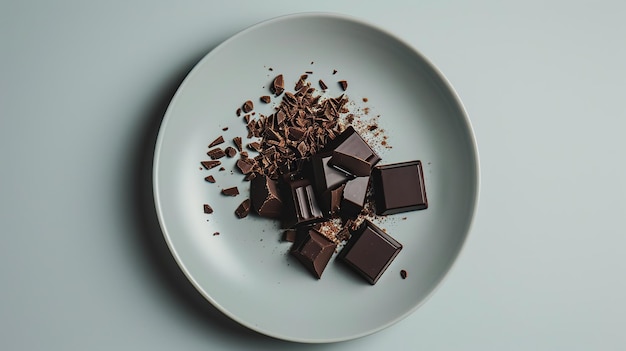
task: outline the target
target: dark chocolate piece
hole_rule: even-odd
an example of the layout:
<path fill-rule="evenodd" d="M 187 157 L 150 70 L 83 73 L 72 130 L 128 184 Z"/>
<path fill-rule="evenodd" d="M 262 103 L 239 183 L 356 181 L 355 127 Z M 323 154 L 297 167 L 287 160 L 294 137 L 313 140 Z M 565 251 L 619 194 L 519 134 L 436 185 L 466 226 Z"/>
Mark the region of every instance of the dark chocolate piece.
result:
<path fill-rule="evenodd" d="M 271 97 L 267 95 L 265 95 L 260 97 L 260 101 L 262 101 L 264 103 L 269 103 L 271 101 Z"/>
<path fill-rule="evenodd" d="M 402 248 L 402 245 L 368 220 L 365 220 L 361 226 L 354 232 L 346 245 L 339 254 L 338 258 L 358 273 L 371 284 L 375 284 L 398 254 Z"/>
<path fill-rule="evenodd" d="M 204 213 L 209 214 L 213 213 L 213 210 L 211 206 L 207 204 L 204 204 L 203 207 Z"/>
<path fill-rule="evenodd" d="M 223 157 L 227 154 L 222 149 L 218 147 L 219 148 L 215 148 L 208 151 L 207 153 L 208 157 L 209 155 L 213 160 L 218 159 Z"/>
<path fill-rule="evenodd" d="M 242 138 L 240 137 L 234 137 L 233 140 L 234 143 L 237 148 L 237 150 L 241 152 L 242 150 Z"/>
<path fill-rule="evenodd" d="M 283 234 L 282 240 L 288 242 L 295 242 L 296 238 L 296 233 L 297 233 L 295 229 L 288 229 L 284 231 Z"/>
<path fill-rule="evenodd" d="M 340 208 L 342 217 L 347 218 L 356 218 L 364 207 L 366 200 L 366 196 L 370 180 L 369 176 L 365 177 L 358 177 L 346 183 L 343 192 Z"/>
<path fill-rule="evenodd" d="M 215 146 L 224 142 L 223 136 L 219 136 L 219 137 L 214 140 L 214 141 L 210 143 L 208 147 L 211 148 Z"/>
<path fill-rule="evenodd" d="M 245 181 L 250 181 L 256 178 L 257 177 L 257 173 L 252 172 L 252 173 L 247 174 L 244 178 Z"/>
<path fill-rule="evenodd" d="M 250 199 L 246 199 L 236 208 L 235 213 L 235 214 L 239 219 L 244 218 L 249 214 L 250 206 Z"/>
<path fill-rule="evenodd" d="M 381 159 L 350 125 L 338 138 L 342 142 L 332 150 L 332 156 L 328 162 L 328 164 L 341 169 L 358 177 L 365 176 L 369 176 L 371 172 L 371 168 Z"/>
<path fill-rule="evenodd" d="M 242 106 L 242 110 L 244 113 L 248 113 L 252 111 L 254 107 L 253 103 L 251 100 L 247 100 Z"/>
<path fill-rule="evenodd" d="M 248 149 L 255 151 L 261 151 L 261 144 L 258 142 L 251 142 L 246 145 Z"/>
<path fill-rule="evenodd" d="M 346 80 L 342 80 L 338 81 L 338 82 L 343 91 L 347 90 L 348 84 Z"/>
<path fill-rule="evenodd" d="M 325 197 L 325 202 L 328 206 L 327 210 L 330 215 L 334 215 L 340 213 L 342 206 L 342 200 L 346 186 L 346 184 L 342 184 L 339 188 L 333 189 L 327 191 Z"/>
<path fill-rule="evenodd" d="M 278 182 L 264 175 L 259 176 L 251 180 L 250 193 L 253 209 L 259 216 L 273 218 L 280 218 L 283 213 L 283 203 L 279 193 Z"/>
<path fill-rule="evenodd" d="M 242 113 L 242 112 L 241 108 L 237 108 L 236 113 L 237 116 L 240 117 Z"/>
<path fill-rule="evenodd" d="M 280 74 L 273 80 L 272 85 L 270 90 L 277 96 L 279 96 L 284 90 L 284 79 L 282 74 Z"/>
<path fill-rule="evenodd" d="M 325 90 L 329 87 L 323 82 L 324 81 L 320 79 L 319 82 L 320 88 L 323 90 Z"/>
<path fill-rule="evenodd" d="M 321 209 L 319 208 L 316 197 L 314 193 L 313 187 L 308 179 L 298 179 L 290 182 L 287 186 L 287 191 L 290 196 L 290 200 L 288 203 L 290 211 L 288 211 L 287 217 L 284 218 L 287 228 L 306 224 L 310 224 L 324 220 L 324 216 Z"/>
<path fill-rule="evenodd" d="M 223 195 L 230 196 L 235 196 L 239 194 L 239 192 L 237 187 L 232 187 L 230 188 L 226 188 L 221 191 Z"/>
<path fill-rule="evenodd" d="M 211 175 L 208 176 L 204 178 L 205 180 L 206 181 L 210 183 L 214 183 L 216 182 L 215 178 Z"/>
<path fill-rule="evenodd" d="M 213 168 L 219 165 L 221 165 L 221 161 L 217 160 L 213 160 L 209 161 L 201 161 L 202 167 L 203 165 L 206 170 Z"/>
<path fill-rule="evenodd" d="M 406 279 L 408 276 L 408 272 L 405 270 L 401 270 L 400 273 L 402 279 Z"/>
<path fill-rule="evenodd" d="M 379 215 L 386 215 L 409 211 L 426 209 L 428 205 L 426 194 L 422 165 L 420 161 L 406 162 L 379 166 L 375 167 L 372 174 L 376 212 Z"/>
<path fill-rule="evenodd" d="M 223 127 L 222 130 L 224 131 L 226 131 L 230 128 L 228 127 Z"/>
<path fill-rule="evenodd" d="M 236 149 L 230 146 L 224 150 L 226 155 L 226 156 L 230 157 L 234 157 L 236 155 L 237 151 Z"/>
<path fill-rule="evenodd" d="M 315 229 L 311 229 L 297 241 L 293 245 L 290 252 L 294 256 L 317 278 L 320 279 L 324 270 L 333 254 L 337 245 Z"/>
<path fill-rule="evenodd" d="M 239 158 L 241 159 L 237 160 L 236 165 L 244 175 L 251 173 L 253 171 L 256 164 L 256 160 L 249 158 Z"/>
<path fill-rule="evenodd" d="M 316 191 L 321 194 L 331 189 L 335 189 L 342 184 L 353 178 L 353 177 L 329 165 L 328 162 L 331 158 L 331 154 L 327 153 L 328 154 L 316 154 L 311 157 L 311 169 L 313 173 L 313 179 L 314 177 Z"/>

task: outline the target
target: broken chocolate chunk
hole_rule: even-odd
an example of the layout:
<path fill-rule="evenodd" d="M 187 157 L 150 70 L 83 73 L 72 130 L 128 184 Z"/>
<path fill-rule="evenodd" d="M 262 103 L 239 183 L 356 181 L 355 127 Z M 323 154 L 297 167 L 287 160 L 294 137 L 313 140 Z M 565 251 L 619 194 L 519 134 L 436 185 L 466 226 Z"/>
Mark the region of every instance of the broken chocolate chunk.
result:
<path fill-rule="evenodd" d="M 246 145 L 248 149 L 256 151 L 261 151 L 261 144 L 258 142 L 253 142 Z"/>
<path fill-rule="evenodd" d="M 338 258 L 373 285 L 377 282 L 388 267 L 398 254 L 402 248 L 401 244 L 368 220 L 365 220 L 359 228 L 351 234 L 353 235 L 339 254 Z"/>
<path fill-rule="evenodd" d="M 364 177 L 358 177 L 347 182 L 343 191 L 340 208 L 342 217 L 347 218 L 356 218 L 359 214 L 365 205 L 367 192 L 370 180 L 369 176 Z"/>
<path fill-rule="evenodd" d="M 332 151 L 332 156 L 328 162 L 331 165 L 359 177 L 364 176 L 369 176 L 371 172 L 371 168 L 381 159 L 355 130 L 351 125 L 337 138 L 342 142 Z"/>
<path fill-rule="evenodd" d="M 286 227 L 291 228 L 295 226 L 303 225 L 323 221 L 325 218 L 321 210 L 318 205 L 317 200 L 312 185 L 308 179 L 299 179 L 288 182 L 287 191 L 289 195 L 289 200 L 286 201 L 290 209 L 284 219 Z"/>
<path fill-rule="evenodd" d="M 324 82 L 324 81 L 320 79 L 319 82 L 320 87 L 322 90 L 326 90 L 328 87 Z"/>
<path fill-rule="evenodd" d="M 230 158 L 235 156 L 237 152 L 238 151 L 234 148 L 230 146 L 224 150 L 224 151 L 227 157 L 228 156 Z"/>
<path fill-rule="evenodd" d="M 216 182 L 215 178 L 211 175 L 208 176 L 204 178 L 205 180 L 206 181 L 210 183 L 214 183 Z"/>
<path fill-rule="evenodd" d="M 239 192 L 237 187 L 232 187 L 230 188 L 226 188 L 221 191 L 223 195 L 230 196 L 235 196 L 239 194 Z"/>
<path fill-rule="evenodd" d="M 259 216 L 273 218 L 279 218 L 282 216 L 283 208 L 283 203 L 279 193 L 279 189 L 278 182 L 264 175 L 253 178 L 250 187 L 250 193 L 253 209 Z"/>
<path fill-rule="evenodd" d="M 215 167 L 222 164 L 221 163 L 219 160 L 212 160 L 210 161 L 201 161 L 202 166 L 207 170 Z"/>
<path fill-rule="evenodd" d="M 296 230 L 294 229 L 288 229 L 283 232 L 282 240 L 288 242 L 295 242 L 296 238 Z"/>
<path fill-rule="evenodd" d="M 271 101 L 271 97 L 267 95 L 265 95 L 260 97 L 260 101 L 262 101 L 264 103 L 269 103 Z"/>
<path fill-rule="evenodd" d="M 426 209 L 428 205 L 421 160 L 412 161 L 387 165 L 383 165 L 375 167 L 372 173 L 375 205 L 377 214 L 382 215 L 386 215 L 409 211 Z"/>
<path fill-rule="evenodd" d="M 243 174 L 247 174 L 251 173 L 254 169 L 256 162 L 254 159 L 246 158 L 241 158 L 237 161 L 236 165 L 240 170 Z"/>
<path fill-rule="evenodd" d="M 331 189 L 336 188 L 354 177 L 329 165 L 328 162 L 331 158 L 331 154 L 327 153 L 319 153 L 312 156 L 310 163 L 316 190 L 319 195 Z"/>
<path fill-rule="evenodd" d="M 295 257 L 317 278 L 320 279 L 324 270 L 326 267 L 336 248 L 337 244 L 327 238 L 315 229 L 310 229 L 307 233 L 297 240 L 293 245 L 290 252 Z"/>
<path fill-rule="evenodd" d="M 204 204 L 203 207 L 204 213 L 209 214 L 213 213 L 213 210 L 211 206 L 207 204 Z"/>
<path fill-rule="evenodd" d="M 214 140 L 214 141 L 210 143 L 208 147 L 211 148 L 215 146 L 224 142 L 223 136 L 219 136 L 219 137 Z"/>
<path fill-rule="evenodd" d="M 338 82 L 343 91 L 347 90 L 348 84 L 346 80 L 341 80 Z"/>
<path fill-rule="evenodd" d="M 218 147 L 219 148 L 215 148 L 208 151 L 207 153 L 208 157 L 209 155 L 213 160 L 218 159 L 223 157 L 227 154 L 222 149 Z"/>
<path fill-rule="evenodd" d="M 284 79 L 282 74 L 280 74 L 273 80 L 272 85 L 270 90 L 277 96 L 279 96 L 284 90 Z"/>
<path fill-rule="evenodd" d="M 239 218 L 244 218 L 249 214 L 250 206 L 250 201 L 249 199 L 245 199 L 236 209 L 235 211 L 235 215 Z"/>
<path fill-rule="evenodd" d="M 234 136 L 233 141 L 238 151 L 241 152 L 242 150 L 242 138 L 240 137 L 235 137 Z"/>
<path fill-rule="evenodd" d="M 244 113 L 248 113 L 252 111 L 254 107 L 253 103 L 251 100 L 247 100 L 242 106 L 242 110 Z"/>
<path fill-rule="evenodd" d="M 401 270 L 400 273 L 400 275 L 402 279 L 406 279 L 408 276 L 408 272 L 405 270 Z"/>

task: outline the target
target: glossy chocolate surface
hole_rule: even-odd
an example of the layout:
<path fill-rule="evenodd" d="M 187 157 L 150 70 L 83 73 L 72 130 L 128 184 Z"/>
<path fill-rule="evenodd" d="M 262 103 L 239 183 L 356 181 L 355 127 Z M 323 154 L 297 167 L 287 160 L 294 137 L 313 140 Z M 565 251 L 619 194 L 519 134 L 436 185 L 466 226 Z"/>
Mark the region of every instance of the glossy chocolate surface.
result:
<path fill-rule="evenodd" d="M 332 156 L 329 161 L 329 164 L 346 172 L 358 177 L 370 175 L 372 167 L 381 159 L 352 127 L 348 127 L 338 138 L 340 142 L 332 152 Z"/>
<path fill-rule="evenodd" d="M 421 161 L 411 161 L 400 163 L 377 166 L 373 170 L 372 174 L 376 212 L 379 215 L 386 215 L 409 211 L 425 209 L 428 207 L 422 165 Z"/>
<path fill-rule="evenodd" d="M 314 229 L 310 229 L 295 241 L 291 249 L 291 254 L 295 257 L 317 278 L 321 278 L 323 272 L 334 252 L 336 248 L 336 244 Z"/>

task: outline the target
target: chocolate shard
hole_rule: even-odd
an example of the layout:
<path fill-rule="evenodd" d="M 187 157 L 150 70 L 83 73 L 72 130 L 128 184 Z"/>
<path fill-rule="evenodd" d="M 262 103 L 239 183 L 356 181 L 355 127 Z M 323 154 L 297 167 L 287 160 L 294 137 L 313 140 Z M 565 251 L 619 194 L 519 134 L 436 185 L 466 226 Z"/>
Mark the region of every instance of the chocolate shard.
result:
<path fill-rule="evenodd" d="M 347 90 L 348 84 L 346 80 L 342 80 L 338 81 L 338 83 L 342 89 L 343 91 Z"/>
<path fill-rule="evenodd" d="M 294 243 L 290 251 L 292 255 L 296 258 L 318 279 L 320 279 L 337 246 L 334 242 L 327 238 L 315 229 L 311 229 Z"/>
<path fill-rule="evenodd" d="M 286 201 L 286 205 L 288 206 L 288 210 L 283 218 L 284 224 L 288 228 L 292 228 L 297 226 L 311 224 L 325 220 L 325 216 L 319 206 L 314 191 L 313 187 L 308 179 L 297 179 L 288 182 L 285 193 L 288 198 Z"/>
<path fill-rule="evenodd" d="M 238 151 L 241 152 L 242 150 L 242 138 L 240 137 L 235 137 L 234 136 L 233 141 Z"/>
<path fill-rule="evenodd" d="M 212 160 L 210 161 L 201 161 L 202 166 L 207 170 L 215 167 L 219 165 L 221 165 L 221 161 L 217 160 Z"/>
<path fill-rule="evenodd" d="M 264 175 L 260 175 L 251 180 L 250 189 L 250 193 L 253 209 L 259 216 L 273 218 L 280 218 L 283 213 L 283 203 L 280 196 L 278 182 Z"/>
<path fill-rule="evenodd" d="M 381 159 L 350 125 L 337 139 L 341 141 L 332 152 L 332 156 L 328 162 L 328 164 L 345 171 L 358 177 L 369 176 L 372 168 Z"/>
<path fill-rule="evenodd" d="M 213 213 L 213 210 L 211 206 L 207 204 L 204 204 L 203 207 L 204 213 L 209 214 Z"/>
<path fill-rule="evenodd" d="M 271 101 L 271 97 L 267 95 L 265 95 L 260 97 L 260 101 L 262 101 L 264 103 L 269 103 Z"/>
<path fill-rule="evenodd" d="M 421 161 L 420 160 L 406 162 L 379 166 L 375 167 L 372 173 L 374 198 L 375 202 L 376 212 L 379 215 L 388 215 L 403 212 L 426 209 L 428 205 L 424 180 L 423 170 Z"/>
<path fill-rule="evenodd" d="M 216 182 L 215 178 L 211 175 L 208 176 L 204 178 L 205 180 L 206 181 L 210 183 L 214 183 Z"/>
<path fill-rule="evenodd" d="M 250 206 L 250 199 L 246 199 L 236 208 L 235 213 L 235 215 L 239 218 L 245 218 L 249 214 Z"/>
<path fill-rule="evenodd" d="M 279 96 L 284 90 L 284 79 L 282 74 L 281 74 L 277 76 L 276 76 L 273 81 L 270 90 L 277 96 Z"/>
<path fill-rule="evenodd" d="M 353 235 L 339 254 L 338 259 L 346 264 L 371 284 L 374 285 L 380 278 L 401 250 L 402 246 L 399 242 L 394 239 L 368 220 L 365 220 L 359 228 L 351 234 Z"/>
<path fill-rule="evenodd" d="M 219 136 L 219 137 L 214 140 L 214 141 L 210 143 L 208 147 L 211 148 L 224 142 L 224 140 L 223 136 Z"/>
<path fill-rule="evenodd" d="M 238 151 L 234 148 L 230 146 L 229 145 L 224 151 L 227 157 L 231 158 L 235 156 L 237 152 Z"/>
<path fill-rule="evenodd" d="M 296 238 L 296 230 L 294 229 L 288 229 L 284 231 L 283 232 L 282 240 L 288 242 L 295 242 Z"/>
<path fill-rule="evenodd" d="M 236 165 L 244 175 L 246 175 L 254 171 L 255 166 L 257 162 L 253 159 L 247 158 L 239 158 L 241 159 L 237 160 Z"/>
<path fill-rule="evenodd" d="M 227 156 L 226 155 L 225 151 L 218 147 L 219 148 L 215 148 L 208 151 L 207 154 L 213 160 L 221 158 L 225 156 Z"/>
<path fill-rule="evenodd" d="M 324 82 L 324 81 L 320 79 L 319 82 L 320 87 L 322 90 L 326 90 L 328 87 Z"/>
<path fill-rule="evenodd" d="M 230 188 L 226 188 L 221 191 L 223 195 L 230 196 L 235 196 L 239 194 L 239 192 L 237 187 L 232 187 Z"/>
<path fill-rule="evenodd" d="M 343 191 L 340 208 L 341 208 L 341 216 L 344 218 L 356 218 L 359 214 L 365 205 L 367 193 L 370 181 L 370 176 L 358 177 L 347 182 Z"/>
<path fill-rule="evenodd" d="M 320 199 L 321 205 L 327 215 L 333 216 L 337 215 L 341 213 L 343 195 L 346 184 L 342 184 L 337 188 L 333 189 L 329 189 L 320 194 Z"/>
<path fill-rule="evenodd" d="M 254 107 L 253 103 L 251 100 L 247 100 L 242 106 L 242 110 L 244 113 L 248 113 L 252 111 Z"/>

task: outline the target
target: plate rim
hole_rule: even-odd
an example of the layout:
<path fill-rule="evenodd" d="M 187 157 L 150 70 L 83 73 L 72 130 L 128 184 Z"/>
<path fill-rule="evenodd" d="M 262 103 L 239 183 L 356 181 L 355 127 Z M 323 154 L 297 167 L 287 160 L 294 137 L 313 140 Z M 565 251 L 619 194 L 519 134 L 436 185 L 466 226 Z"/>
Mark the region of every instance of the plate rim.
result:
<path fill-rule="evenodd" d="M 330 343 L 351 340 L 370 335 L 385 329 L 403 320 L 417 310 L 439 290 L 463 254 L 469 236 L 472 231 L 478 210 L 481 184 L 480 157 L 478 146 L 473 126 L 466 108 L 450 81 L 436 65 L 416 48 L 397 35 L 366 20 L 353 16 L 335 12 L 306 11 L 286 14 L 269 18 L 248 26 L 232 35 L 205 54 L 186 75 L 169 102 L 160 124 L 157 134 L 152 165 L 152 188 L 154 203 L 160 228 L 169 250 L 181 271 L 196 290 L 214 307 L 234 321 L 246 328 L 270 337 L 293 342 L 306 343 Z M 361 333 L 326 339 L 292 337 L 264 329 L 258 325 L 240 318 L 223 306 L 201 287 L 185 265 L 169 235 L 162 210 L 158 186 L 159 174 L 159 161 L 166 127 L 172 118 L 172 106 L 176 103 L 192 76 L 208 61 L 232 42 L 252 31 L 274 23 L 296 18 L 320 18 L 351 22 L 358 25 L 369 28 L 393 39 L 421 60 L 431 72 L 441 83 L 458 109 L 463 120 L 475 159 L 475 190 L 471 205 L 471 213 L 466 230 L 460 243 L 458 251 L 431 290 L 424 298 L 412 307 L 391 321 Z"/>

